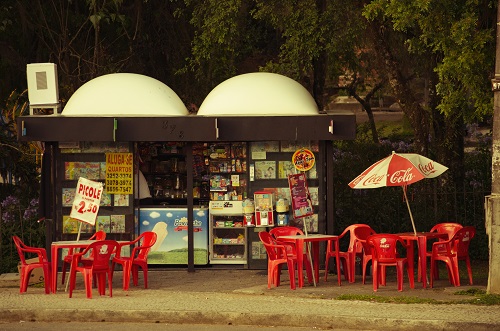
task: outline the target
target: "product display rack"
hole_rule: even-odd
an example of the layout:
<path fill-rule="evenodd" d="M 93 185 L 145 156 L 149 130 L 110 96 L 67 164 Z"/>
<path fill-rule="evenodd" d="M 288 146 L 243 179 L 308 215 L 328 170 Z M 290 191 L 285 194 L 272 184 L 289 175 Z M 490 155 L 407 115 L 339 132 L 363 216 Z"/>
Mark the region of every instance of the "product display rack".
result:
<path fill-rule="evenodd" d="M 246 233 L 245 229 L 242 225 L 242 216 L 215 216 L 213 222 L 216 224 L 213 228 L 212 258 L 212 262 L 225 263 L 223 262 L 232 263 L 245 263 L 246 259 Z M 220 222 L 226 225 L 216 225 Z M 239 225 L 233 225 L 235 224 L 241 224 Z"/>
<path fill-rule="evenodd" d="M 209 145 L 209 161 L 208 159 L 210 178 L 210 200 L 215 201 L 243 201 L 247 196 L 247 154 L 246 143 L 236 143 L 219 143 Z"/>
<path fill-rule="evenodd" d="M 153 205 L 185 205 L 187 196 L 186 185 L 187 187 L 186 167 L 184 145 L 180 143 L 141 143 L 139 146 L 139 151 L 141 158 L 141 163 L 140 168 L 144 175 L 148 184 L 148 187 L 153 198 Z M 194 180 L 195 188 L 193 192 L 195 203 L 202 205 L 208 203 L 208 185 L 207 168 L 203 159 L 204 148 L 199 146 L 195 146 L 194 153 L 194 158 L 196 162 L 193 169 L 195 174 Z"/>

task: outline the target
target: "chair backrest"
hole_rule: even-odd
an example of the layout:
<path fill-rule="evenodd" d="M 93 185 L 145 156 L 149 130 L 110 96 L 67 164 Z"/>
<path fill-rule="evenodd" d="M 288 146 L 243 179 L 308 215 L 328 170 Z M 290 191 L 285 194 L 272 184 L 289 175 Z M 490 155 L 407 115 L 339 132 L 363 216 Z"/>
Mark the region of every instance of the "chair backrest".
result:
<path fill-rule="evenodd" d="M 40 264 L 42 262 L 48 262 L 46 251 L 44 248 L 33 247 L 27 246 L 18 236 L 14 236 L 12 237 L 19 255 L 20 259 L 22 265 L 26 265 L 25 253 L 34 253 L 38 255 L 39 260 Z"/>
<path fill-rule="evenodd" d="M 146 260 L 148 255 L 151 250 L 152 246 L 156 243 L 157 238 L 157 234 L 154 232 L 150 231 L 146 231 L 141 234 L 138 238 L 139 242 L 140 243 L 138 247 L 133 250 L 138 251 L 137 256 L 134 257 L 136 258 Z M 135 254 L 131 255 L 134 256 Z"/>
<path fill-rule="evenodd" d="M 283 226 L 281 227 L 275 227 L 270 230 L 269 233 L 272 237 L 277 238 L 281 236 L 290 235 L 302 235 L 304 234 L 302 230 L 296 227 L 290 226 Z"/>
<path fill-rule="evenodd" d="M 361 243 L 357 242 L 355 233 L 355 229 L 362 228 L 367 228 L 371 229 L 370 225 L 364 224 L 353 224 L 349 226 L 348 226 L 339 237 L 339 239 L 340 239 L 346 235 L 349 234 L 350 239 L 348 249 L 348 251 L 354 251 L 357 253 L 361 253 L 363 248 Z"/>
<path fill-rule="evenodd" d="M 271 234 L 265 231 L 260 231 L 259 233 L 259 237 L 265 248 L 269 259 L 271 260 L 275 260 L 282 259 L 284 258 L 283 254 L 286 254 L 285 250 L 283 246 L 279 246 L 283 248 L 282 249 L 281 252 L 276 244 L 275 241 Z"/>
<path fill-rule="evenodd" d="M 475 236 L 476 231 L 473 226 L 467 226 L 457 231 L 452 240 L 454 248 L 453 249 L 454 253 L 457 253 L 457 257 L 459 258 L 468 256 L 468 253 L 471 239 Z"/>
<path fill-rule="evenodd" d="M 93 257 L 91 267 L 94 270 L 105 270 L 109 268 L 110 259 L 112 254 L 116 252 L 119 248 L 119 244 L 114 240 L 100 240 L 92 243 L 81 253 L 74 255 L 84 255 L 90 252 Z"/>
<path fill-rule="evenodd" d="M 13 240 L 14 242 L 20 258 L 22 266 L 23 265 L 27 264 L 26 263 L 24 252 L 23 250 L 25 246 L 26 246 L 18 236 L 13 236 Z"/>
<path fill-rule="evenodd" d="M 105 240 L 106 238 L 106 232 L 102 231 L 104 230 L 99 230 L 90 237 L 89 240 Z"/>
<path fill-rule="evenodd" d="M 368 227 L 362 226 L 363 227 L 358 227 L 354 228 L 354 236 L 357 241 L 361 242 L 362 245 L 364 250 L 365 254 L 371 254 L 371 247 L 367 242 L 368 237 L 377 233 L 369 226 Z"/>
<path fill-rule="evenodd" d="M 398 257 L 398 243 L 401 243 L 401 247 L 406 247 L 406 244 L 402 238 L 396 235 L 392 234 L 375 234 L 367 237 L 367 242 L 371 245 L 372 249 L 373 258 L 378 260 L 379 262 L 383 262 L 390 263 L 395 262 Z"/>
<path fill-rule="evenodd" d="M 454 236 L 456 232 L 463 228 L 462 224 L 456 223 L 438 223 L 431 228 L 430 232 L 433 232 L 444 233 L 448 234 L 448 239 L 450 239 Z"/>

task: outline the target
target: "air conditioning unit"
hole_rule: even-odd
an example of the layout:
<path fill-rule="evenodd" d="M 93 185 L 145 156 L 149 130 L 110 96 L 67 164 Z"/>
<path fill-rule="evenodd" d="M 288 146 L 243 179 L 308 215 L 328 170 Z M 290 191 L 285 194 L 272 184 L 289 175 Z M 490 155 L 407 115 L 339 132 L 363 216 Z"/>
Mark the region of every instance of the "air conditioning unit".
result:
<path fill-rule="evenodd" d="M 30 115 L 57 115 L 60 111 L 59 97 L 57 73 L 57 66 L 53 63 L 34 63 L 32 64 L 27 64 L 28 95 L 30 106 Z"/>

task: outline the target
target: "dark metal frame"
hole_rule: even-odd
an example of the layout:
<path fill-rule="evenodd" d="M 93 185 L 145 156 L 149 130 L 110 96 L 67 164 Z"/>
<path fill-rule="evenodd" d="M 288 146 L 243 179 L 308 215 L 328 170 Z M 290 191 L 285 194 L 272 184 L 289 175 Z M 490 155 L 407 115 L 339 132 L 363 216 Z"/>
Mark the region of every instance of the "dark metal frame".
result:
<path fill-rule="evenodd" d="M 22 116 L 17 119 L 19 129 L 17 138 L 21 141 L 42 141 L 46 143 L 48 161 L 44 162 L 42 189 L 44 189 L 43 203 L 45 215 L 49 222 L 56 216 L 54 208 L 55 195 L 54 150 L 58 142 L 103 141 L 132 142 L 155 141 L 188 142 L 187 161 L 192 161 L 191 142 L 242 141 L 265 141 L 280 140 L 303 141 L 311 140 L 324 141 L 326 159 L 321 166 L 325 168 L 324 175 L 325 184 L 326 224 L 319 229 L 327 233 L 332 233 L 333 215 L 332 148 L 328 141 L 339 140 L 354 140 L 356 132 L 356 119 L 352 112 L 332 114 L 322 114 L 307 116 L 203 116 L 191 115 L 187 116 L 143 117 L 129 116 L 99 117 L 52 115 L 48 116 L 40 115 Z M 193 200 L 192 189 L 188 189 L 187 207 L 188 212 L 188 271 L 194 271 L 193 237 Z M 192 179 L 187 183 L 193 185 Z"/>

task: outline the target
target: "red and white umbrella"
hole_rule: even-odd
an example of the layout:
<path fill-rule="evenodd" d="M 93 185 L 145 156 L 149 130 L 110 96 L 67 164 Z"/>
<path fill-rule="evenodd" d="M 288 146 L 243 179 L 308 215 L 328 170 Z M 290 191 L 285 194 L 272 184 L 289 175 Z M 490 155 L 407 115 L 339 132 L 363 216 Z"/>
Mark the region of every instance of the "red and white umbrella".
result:
<path fill-rule="evenodd" d="M 407 206 L 413 227 L 414 232 L 416 235 L 416 230 L 411 210 L 406 194 L 406 186 L 426 178 L 434 178 L 445 172 L 448 168 L 428 158 L 418 154 L 410 153 L 397 153 L 393 152 L 390 156 L 378 161 L 371 166 L 349 183 L 349 186 L 354 189 L 363 189 L 376 188 L 390 186 L 402 186 Z"/>

